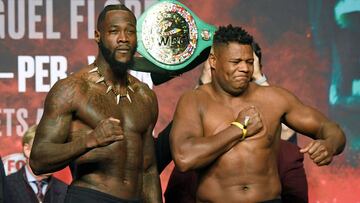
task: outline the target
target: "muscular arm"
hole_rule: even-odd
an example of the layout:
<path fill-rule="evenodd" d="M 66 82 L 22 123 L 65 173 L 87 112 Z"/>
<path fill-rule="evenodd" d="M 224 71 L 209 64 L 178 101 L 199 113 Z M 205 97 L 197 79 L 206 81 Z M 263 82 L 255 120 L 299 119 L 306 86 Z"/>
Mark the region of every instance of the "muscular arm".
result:
<path fill-rule="evenodd" d="M 144 137 L 143 153 L 144 161 L 143 186 L 144 202 L 154 203 L 157 202 L 162 202 L 162 195 L 160 182 L 159 175 L 157 168 L 156 161 L 154 145 L 154 140 L 152 136 L 152 132 L 157 120 L 158 114 L 158 106 L 155 94 L 151 91 L 151 103 L 150 111 L 153 116 L 152 121 Z"/>
<path fill-rule="evenodd" d="M 322 113 L 315 109 L 311 107 L 307 106 L 303 104 L 294 96 L 289 93 L 284 92 L 285 98 L 287 99 L 288 107 L 284 116 L 284 123 L 296 131 L 315 139 L 323 141 L 328 153 L 332 156 L 332 155 L 336 155 L 342 152 L 345 146 L 346 140 L 345 136 L 341 128 L 337 124 L 325 117 Z"/>
<path fill-rule="evenodd" d="M 216 135 L 204 137 L 203 132 L 204 131 L 200 113 L 200 108 L 197 103 L 203 102 L 194 96 L 194 91 L 186 94 L 181 97 L 178 103 L 170 136 L 170 142 L 171 150 L 176 167 L 182 172 L 203 167 L 208 165 L 221 155 L 233 147 L 237 143 L 239 142 L 242 135 L 241 130 L 234 126 L 230 126 L 217 134 Z"/>
<path fill-rule="evenodd" d="M 56 171 L 63 168 L 76 158 L 89 150 L 86 143 L 85 136 L 79 139 L 67 142 L 68 136 L 70 131 L 70 127 L 72 119 L 72 115 L 75 110 L 74 104 L 74 100 L 79 83 L 72 78 L 67 78 L 67 79 L 59 81 L 49 92 L 45 101 L 44 114 L 38 126 L 31 153 L 30 160 L 30 164 L 34 173 L 41 174 Z"/>

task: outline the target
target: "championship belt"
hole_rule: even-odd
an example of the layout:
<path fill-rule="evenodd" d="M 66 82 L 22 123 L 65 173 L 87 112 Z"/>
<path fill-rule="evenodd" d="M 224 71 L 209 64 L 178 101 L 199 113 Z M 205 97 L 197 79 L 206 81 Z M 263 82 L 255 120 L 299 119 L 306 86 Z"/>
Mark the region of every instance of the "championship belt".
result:
<path fill-rule="evenodd" d="M 212 44 L 214 33 L 217 28 L 200 20 L 191 10 L 176 0 L 160 0 L 145 11 L 140 17 L 137 24 L 138 51 L 145 59 L 134 66 L 145 65 L 149 66 L 146 69 L 151 72 L 170 72 L 181 73 L 194 67 L 204 61 L 208 57 L 209 51 Z M 145 62 L 147 60 L 151 62 L 153 67 L 149 67 L 150 63 Z M 207 48 L 208 52 L 204 54 L 202 52 Z M 148 69 L 160 69 L 162 70 L 152 71 Z"/>

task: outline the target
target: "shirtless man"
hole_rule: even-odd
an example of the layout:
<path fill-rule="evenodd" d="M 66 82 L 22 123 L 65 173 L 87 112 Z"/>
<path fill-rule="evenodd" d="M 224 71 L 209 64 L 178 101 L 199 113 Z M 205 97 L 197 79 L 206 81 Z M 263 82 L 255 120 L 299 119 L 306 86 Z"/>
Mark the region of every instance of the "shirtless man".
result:
<path fill-rule="evenodd" d="M 44 113 L 37 130 L 30 162 L 32 169 L 37 174 L 53 172 L 63 168 L 73 161 L 76 167 L 75 177 L 68 191 L 66 202 L 162 202 L 160 182 L 156 166 L 152 133 L 158 114 L 158 106 L 156 96 L 152 90 L 129 74 L 127 70 L 131 66 L 136 48 L 136 19 L 133 13 L 123 5 L 111 5 L 104 8 L 99 17 L 95 34 L 95 39 L 98 44 L 99 52 L 95 62 L 67 78 L 56 83 L 47 96 L 45 103 Z"/>
<path fill-rule="evenodd" d="M 184 94 L 180 99 L 177 106 L 170 138 L 171 148 L 176 167 L 181 171 L 197 170 L 199 174 L 199 181 L 197 191 L 197 202 L 280 202 L 281 185 L 278 174 L 276 159 L 279 143 L 282 122 L 296 131 L 315 139 L 302 149 L 301 153 L 308 153 L 313 161 L 320 166 L 329 164 L 333 156 L 342 152 L 345 145 L 345 136 L 340 128 L 315 109 L 303 104 L 293 95 L 284 89 L 273 86 L 260 86 L 250 81 L 253 74 L 253 65 L 254 59 L 251 44 L 253 40 L 251 36 L 241 28 L 229 26 L 219 28 L 214 37 L 214 54 L 210 54 L 210 63 L 212 75 L 212 82 Z"/>

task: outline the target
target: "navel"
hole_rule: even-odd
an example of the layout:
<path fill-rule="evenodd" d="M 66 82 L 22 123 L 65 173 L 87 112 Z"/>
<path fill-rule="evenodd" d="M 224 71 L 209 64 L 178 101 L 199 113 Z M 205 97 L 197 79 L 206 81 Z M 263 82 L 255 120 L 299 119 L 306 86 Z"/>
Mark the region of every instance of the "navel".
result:
<path fill-rule="evenodd" d="M 131 182 L 129 180 L 125 179 L 123 179 L 123 183 L 125 184 L 129 184 Z"/>
<path fill-rule="evenodd" d="M 248 191 L 250 188 L 249 187 L 245 185 L 246 186 L 242 186 L 242 190 L 244 191 Z"/>

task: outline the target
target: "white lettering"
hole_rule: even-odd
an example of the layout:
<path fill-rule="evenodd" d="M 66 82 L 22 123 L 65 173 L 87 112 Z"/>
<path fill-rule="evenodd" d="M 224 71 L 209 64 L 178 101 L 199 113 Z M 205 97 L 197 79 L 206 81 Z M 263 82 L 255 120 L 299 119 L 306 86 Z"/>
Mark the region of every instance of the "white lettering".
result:
<path fill-rule="evenodd" d="M 125 6 L 129 8 L 129 9 L 133 11 L 133 12 L 137 19 L 141 14 L 141 2 L 138 0 L 128 0 L 126 1 L 125 2 Z"/>
<path fill-rule="evenodd" d="M 36 92 L 48 92 L 53 85 L 59 80 L 67 77 L 67 59 L 63 56 L 35 56 L 34 58 L 30 56 L 18 56 L 18 88 L 19 92 L 26 92 L 26 79 L 33 78 L 35 75 L 35 88 Z M 46 79 L 47 83 L 44 80 Z"/>
<path fill-rule="evenodd" d="M 88 18 L 87 16 L 88 22 L 88 38 L 90 39 L 94 39 L 95 37 L 95 31 L 94 33 L 95 29 L 95 4 L 94 0 L 88 0 Z"/>
<path fill-rule="evenodd" d="M 29 6 L 28 10 L 29 14 L 29 38 L 32 39 L 42 39 L 43 37 L 43 33 L 41 32 L 37 32 L 36 29 L 36 22 L 41 22 L 41 17 L 40 15 L 36 15 L 36 7 L 38 6 L 42 6 L 42 0 L 30 0 L 32 1 L 28 1 Z"/>
<path fill-rule="evenodd" d="M 17 125 L 16 127 L 16 131 L 17 135 L 21 136 L 25 133 L 28 128 L 28 124 L 26 123 L 25 118 L 28 118 L 28 113 L 27 109 L 23 108 L 21 108 L 16 112 L 16 116 L 18 121 L 20 125 Z"/>
<path fill-rule="evenodd" d="M 4 109 L 0 109 L 0 114 L 1 118 L 0 120 L 3 125 L 5 125 L 3 131 L 4 129 L 4 132 L 0 131 L 0 136 L 8 136 L 8 137 L 16 135 L 19 136 L 23 136 L 24 132 L 25 133 L 29 126 L 27 119 L 29 118 L 29 110 L 25 108 L 2 108 Z M 42 114 L 43 109 L 37 109 L 37 114 Z M 35 112 L 35 110 L 31 110 L 31 112 Z"/>
<path fill-rule="evenodd" d="M 59 39 L 61 38 L 61 34 L 58 32 L 54 32 L 53 25 L 54 27 L 53 16 L 53 0 L 47 0 L 46 3 L 46 35 L 48 39 Z"/>
<path fill-rule="evenodd" d="M 6 108 L 2 110 L 4 111 L 3 112 L 6 116 L 6 135 L 8 136 L 12 136 L 12 115 L 14 114 L 15 110 L 13 109 Z"/>
<path fill-rule="evenodd" d="M 5 17 L 4 13 L 5 7 L 4 9 L 4 4 L 1 0 L 0 3 L 0 27 L 1 25 L 0 30 L 0 39 L 4 39 L 5 37 Z"/>
<path fill-rule="evenodd" d="M 9 35 L 14 39 L 20 39 L 24 36 L 25 32 L 25 4 L 24 0 L 18 0 L 18 11 L 16 16 L 15 2 L 17 1 L 8 1 L 8 23 Z M 18 25 L 18 29 L 16 32 L 16 20 L 17 18 Z"/>
<path fill-rule="evenodd" d="M 29 78 L 33 77 L 35 73 L 34 63 L 34 59 L 32 57 L 28 56 L 18 56 L 18 91 L 21 92 L 25 92 L 26 90 L 26 79 Z"/>
<path fill-rule="evenodd" d="M 83 16 L 78 15 L 78 7 L 80 6 L 84 6 L 85 4 L 86 3 L 82 0 L 72 0 L 70 4 L 70 22 L 71 28 L 70 26 L 71 32 L 70 30 L 71 35 L 71 39 L 77 39 L 78 35 L 78 29 L 77 25 L 79 22 L 83 22 Z"/>
<path fill-rule="evenodd" d="M 49 63 L 49 57 L 47 56 L 36 56 L 35 59 L 36 68 L 35 79 L 35 88 L 37 92 L 48 92 L 50 89 L 50 85 L 48 84 L 44 84 L 44 80 L 45 76 L 47 79 L 49 76 L 49 71 L 45 69 L 44 68 L 43 64 Z"/>
<path fill-rule="evenodd" d="M 104 5 L 104 7 L 108 5 L 120 4 L 118 3 L 120 3 L 119 0 L 107 0 Z"/>
<path fill-rule="evenodd" d="M 51 56 L 50 59 L 50 76 L 51 86 L 52 86 L 59 80 L 67 77 L 66 70 L 67 72 L 67 61 L 65 57 L 61 56 Z"/>

